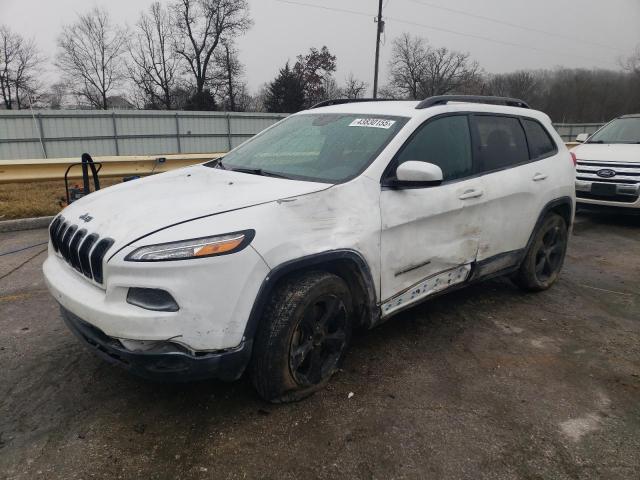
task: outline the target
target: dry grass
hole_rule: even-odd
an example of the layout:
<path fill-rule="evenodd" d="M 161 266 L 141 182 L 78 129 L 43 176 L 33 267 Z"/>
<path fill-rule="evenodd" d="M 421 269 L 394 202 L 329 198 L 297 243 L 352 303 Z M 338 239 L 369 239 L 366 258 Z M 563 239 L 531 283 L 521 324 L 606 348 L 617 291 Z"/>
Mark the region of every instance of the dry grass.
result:
<path fill-rule="evenodd" d="M 65 189 L 63 181 L 46 181 L 44 182 L 22 183 L 0 184 L 0 220 L 14 219 L 55 215 L 65 206 Z M 106 187 L 120 182 L 120 179 L 101 179 L 101 186 Z M 71 181 L 70 186 L 77 185 L 78 181 Z"/>

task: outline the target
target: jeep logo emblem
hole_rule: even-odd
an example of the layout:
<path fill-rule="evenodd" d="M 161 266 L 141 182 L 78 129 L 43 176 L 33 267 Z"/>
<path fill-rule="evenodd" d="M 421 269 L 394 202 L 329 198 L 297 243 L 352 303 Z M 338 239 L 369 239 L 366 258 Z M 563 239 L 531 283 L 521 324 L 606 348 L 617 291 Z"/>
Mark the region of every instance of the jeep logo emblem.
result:
<path fill-rule="evenodd" d="M 610 169 L 601 169 L 596 172 L 596 174 L 600 177 L 606 178 L 610 178 L 615 177 L 616 173 L 614 170 Z"/>
<path fill-rule="evenodd" d="M 89 222 L 94 218 L 91 216 L 87 213 L 86 213 L 78 217 L 85 222 Z"/>

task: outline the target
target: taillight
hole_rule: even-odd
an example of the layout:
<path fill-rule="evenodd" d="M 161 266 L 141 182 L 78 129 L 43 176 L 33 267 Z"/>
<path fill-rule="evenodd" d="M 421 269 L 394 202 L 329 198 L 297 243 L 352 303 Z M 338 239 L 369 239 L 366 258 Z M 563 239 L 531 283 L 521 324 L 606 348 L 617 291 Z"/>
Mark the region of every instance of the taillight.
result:
<path fill-rule="evenodd" d="M 569 152 L 571 157 L 572 163 L 573 161 L 573 166 L 576 167 L 577 165 L 577 158 L 574 152 Z"/>

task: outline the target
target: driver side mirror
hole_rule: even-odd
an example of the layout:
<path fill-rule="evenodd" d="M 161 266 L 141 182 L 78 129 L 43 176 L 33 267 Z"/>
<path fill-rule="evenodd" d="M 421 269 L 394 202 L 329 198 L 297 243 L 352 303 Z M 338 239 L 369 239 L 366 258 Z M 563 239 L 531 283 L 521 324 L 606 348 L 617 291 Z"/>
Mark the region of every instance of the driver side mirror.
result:
<path fill-rule="evenodd" d="M 441 168 L 434 164 L 421 161 L 406 161 L 399 165 L 396 170 L 396 177 L 391 186 L 398 187 L 425 187 L 439 185 L 443 179 L 443 174 Z"/>
<path fill-rule="evenodd" d="M 580 143 L 584 143 L 589 138 L 589 134 L 587 133 L 579 133 L 576 138 L 576 142 Z"/>

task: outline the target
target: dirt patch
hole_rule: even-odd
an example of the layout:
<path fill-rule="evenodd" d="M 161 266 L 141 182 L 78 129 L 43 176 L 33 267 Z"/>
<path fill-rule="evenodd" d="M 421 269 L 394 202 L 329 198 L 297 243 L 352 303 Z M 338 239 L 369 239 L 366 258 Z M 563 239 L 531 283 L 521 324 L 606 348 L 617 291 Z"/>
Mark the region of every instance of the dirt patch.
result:
<path fill-rule="evenodd" d="M 64 181 L 60 181 L 49 181 L 26 183 L 18 183 L 0 184 L 0 220 L 5 220 L 25 218 L 56 215 L 65 205 L 65 190 Z M 107 187 L 121 182 L 121 179 L 101 179 L 101 186 Z M 82 185 L 77 181 L 72 181 L 69 186 Z"/>

